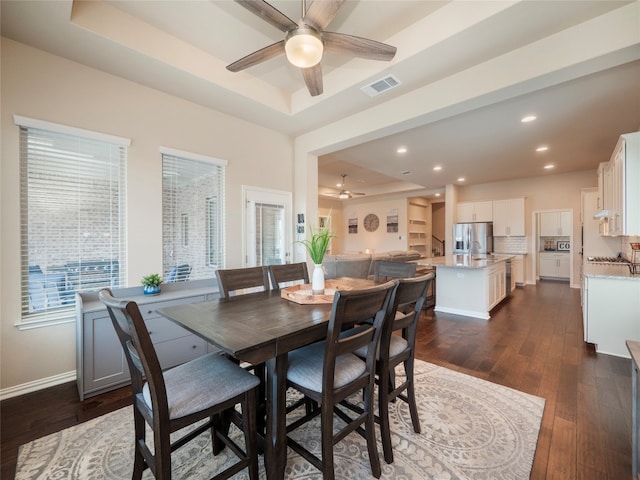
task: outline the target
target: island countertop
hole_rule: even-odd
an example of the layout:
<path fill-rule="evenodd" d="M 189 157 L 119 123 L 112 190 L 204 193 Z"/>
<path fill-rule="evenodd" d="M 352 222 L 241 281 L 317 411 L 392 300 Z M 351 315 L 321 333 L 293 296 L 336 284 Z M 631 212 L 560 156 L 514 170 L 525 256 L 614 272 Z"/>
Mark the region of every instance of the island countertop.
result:
<path fill-rule="evenodd" d="M 479 269 L 489 267 L 498 263 L 513 259 L 515 255 L 503 254 L 471 255 L 467 254 L 455 254 L 447 256 L 425 258 L 414 261 L 420 266 L 466 269 Z"/>

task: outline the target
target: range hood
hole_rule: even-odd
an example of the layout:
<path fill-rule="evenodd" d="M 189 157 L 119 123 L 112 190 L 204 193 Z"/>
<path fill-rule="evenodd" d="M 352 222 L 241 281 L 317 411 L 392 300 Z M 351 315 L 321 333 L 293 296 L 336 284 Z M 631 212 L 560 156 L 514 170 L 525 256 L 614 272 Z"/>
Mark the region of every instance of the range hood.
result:
<path fill-rule="evenodd" d="M 608 218 L 609 216 L 609 210 L 601 210 L 597 212 L 593 215 L 594 220 L 595 219 L 599 219 Z"/>

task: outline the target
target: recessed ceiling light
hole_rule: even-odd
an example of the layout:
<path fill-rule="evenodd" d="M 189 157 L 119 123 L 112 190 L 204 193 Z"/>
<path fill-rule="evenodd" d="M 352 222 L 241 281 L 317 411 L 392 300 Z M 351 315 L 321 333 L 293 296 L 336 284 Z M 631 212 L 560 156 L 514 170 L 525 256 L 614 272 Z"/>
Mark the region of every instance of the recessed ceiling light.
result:
<path fill-rule="evenodd" d="M 552 164 L 548 164 L 544 166 L 544 169 L 552 169 L 556 166 Z"/>
<path fill-rule="evenodd" d="M 463 177 L 459 177 L 457 180 L 457 181 L 462 182 L 466 181 L 465 180 L 465 178 Z"/>
<path fill-rule="evenodd" d="M 407 148 L 405 147 L 398 147 L 397 149 L 397 153 L 399 154 L 403 154 L 407 152 Z"/>
<path fill-rule="evenodd" d="M 440 197 L 442 195 L 440 193 L 436 193 L 435 195 L 436 197 Z"/>
<path fill-rule="evenodd" d="M 342 187 L 343 185 L 342 183 L 338 182 L 337 184 L 336 182 L 336 187 Z"/>
<path fill-rule="evenodd" d="M 537 148 L 536 147 L 536 152 L 543 152 L 547 151 L 549 147 L 547 146 L 541 146 Z"/>
<path fill-rule="evenodd" d="M 528 123 L 533 121 L 536 120 L 537 117 L 534 115 L 528 115 L 524 117 L 521 120 L 522 123 Z"/>
<path fill-rule="evenodd" d="M 442 170 L 442 166 L 438 165 L 436 166 L 434 166 L 433 169 L 435 171 L 440 171 Z"/>

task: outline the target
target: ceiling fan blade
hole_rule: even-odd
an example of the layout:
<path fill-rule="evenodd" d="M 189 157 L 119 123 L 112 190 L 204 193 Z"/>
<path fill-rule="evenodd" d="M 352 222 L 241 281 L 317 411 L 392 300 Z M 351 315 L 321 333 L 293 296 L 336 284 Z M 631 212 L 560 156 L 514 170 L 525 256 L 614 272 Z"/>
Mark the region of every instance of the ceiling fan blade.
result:
<path fill-rule="evenodd" d="M 316 96 L 322 94 L 323 90 L 323 83 L 322 72 L 321 67 L 319 62 L 318 64 L 312 67 L 308 68 L 303 68 L 301 69 L 303 77 L 308 89 L 311 96 Z"/>
<path fill-rule="evenodd" d="M 303 20 L 306 24 L 311 26 L 318 30 L 324 30 L 334 18 L 339 8 L 341 7 L 345 0 L 314 0 L 308 8 Z"/>
<path fill-rule="evenodd" d="M 297 28 L 297 24 L 292 20 L 277 9 L 265 1 L 261 0 L 234 0 L 239 4 L 245 8 L 285 33 L 293 29 Z"/>
<path fill-rule="evenodd" d="M 358 57 L 376 60 L 391 61 L 395 55 L 397 48 L 393 46 L 365 38 L 350 35 L 332 32 L 323 32 L 322 36 L 325 50 L 336 53 L 353 55 Z"/>
<path fill-rule="evenodd" d="M 248 55 L 225 67 L 232 72 L 237 72 L 245 69 L 285 53 L 284 46 L 284 40 L 263 48 Z"/>

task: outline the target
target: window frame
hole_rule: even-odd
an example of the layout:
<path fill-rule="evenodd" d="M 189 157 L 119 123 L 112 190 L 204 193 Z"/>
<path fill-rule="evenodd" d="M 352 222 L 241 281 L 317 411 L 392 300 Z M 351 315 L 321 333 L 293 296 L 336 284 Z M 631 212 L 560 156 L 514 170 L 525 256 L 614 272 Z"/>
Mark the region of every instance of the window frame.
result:
<path fill-rule="evenodd" d="M 172 250 L 169 245 L 176 246 L 178 241 L 182 248 L 193 250 L 200 241 L 199 233 L 204 234 L 206 238 L 203 243 L 204 250 L 197 254 L 195 259 L 188 259 L 193 270 L 192 279 L 208 278 L 212 275 L 202 276 L 203 270 L 223 268 L 225 259 L 225 217 L 224 213 L 226 173 L 227 161 L 217 158 L 162 146 L 160 152 L 162 156 L 163 174 L 163 271 L 167 274 L 174 267 L 184 261 L 178 260 L 170 263 L 168 259 L 175 258 L 166 249 Z M 204 214 L 201 219 L 201 213 L 190 211 L 178 211 L 179 207 L 171 206 L 175 211 L 167 212 L 167 186 L 164 179 L 171 177 L 172 171 L 165 172 L 165 156 L 167 161 L 174 162 L 174 165 L 166 165 L 174 167 L 176 161 L 196 162 L 216 168 L 215 172 L 216 177 L 213 192 L 205 192 L 203 196 L 193 202 L 198 209 L 204 209 Z M 184 223 L 185 214 L 188 220 L 189 237 L 188 246 L 184 244 Z M 212 238 L 212 215 L 214 211 L 217 218 L 217 239 Z M 211 262 L 213 253 L 212 242 L 216 244 L 218 262 Z M 178 233 L 175 228 L 180 229 L 182 238 L 177 238 Z M 173 239 L 168 239 L 166 235 L 172 235 Z M 173 230 L 169 224 L 169 219 L 173 219 L 171 223 Z M 212 209 L 211 204 L 216 204 Z"/>
<path fill-rule="evenodd" d="M 87 142 L 99 142 L 118 149 L 116 158 L 117 164 L 117 180 L 109 182 L 109 186 L 115 184 L 118 189 L 117 243 L 118 263 L 118 281 L 122 285 L 126 284 L 126 261 L 127 253 L 126 236 L 126 174 L 128 147 L 132 144 L 130 139 L 26 117 L 14 115 L 14 123 L 19 130 L 20 192 L 20 227 L 21 231 L 20 248 L 20 268 L 21 274 L 20 297 L 20 320 L 14 325 L 21 330 L 72 322 L 76 322 L 76 313 L 75 298 L 67 303 L 49 308 L 45 306 L 44 311 L 30 311 L 29 302 L 29 246 L 30 238 L 29 227 L 34 219 L 27 214 L 30 206 L 25 187 L 29 180 L 28 164 L 29 158 L 34 161 L 33 152 L 24 149 L 23 139 L 28 141 L 29 130 L 33 131 L 33 137 L 50 135 L 53 137 L 61 135 L 69 136 L 69 145 L 72 141 Z M 87 143 L 88 147 L 74 152 L 80 156 L 85 155 L 91 145 Z M 64 272 L 65 289 L 69 283 L 68 272 Z M 83 261 L 79 255 L 76 261 L 75 256 L 67 262 Z M 54 158 L 59 152 L 54 152 L 44 158 Z M 112 274 L 113 265 L 109 264 L 108 275 Z M 68 293 L 68 288 L 58 293 Z M 38 129 L 43 134 L 37 134 Z M 84 236 L 90 235 L 85 232 Z"/>

